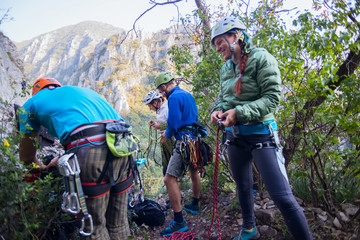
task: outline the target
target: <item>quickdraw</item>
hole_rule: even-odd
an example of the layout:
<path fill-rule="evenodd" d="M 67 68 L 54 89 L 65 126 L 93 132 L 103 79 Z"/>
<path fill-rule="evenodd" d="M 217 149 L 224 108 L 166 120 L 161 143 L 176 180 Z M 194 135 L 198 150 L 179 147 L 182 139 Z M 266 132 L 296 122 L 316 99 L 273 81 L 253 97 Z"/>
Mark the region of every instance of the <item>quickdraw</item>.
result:
<path fill-rule="evenodd" d="M 181 155 L 184 161 L 185 165 L 190 165 L 193 169 L 198 170 L 201 175 L 202 173 L 202 177 L 206 175 L 205 169 L 204 167 L 210 162 L 212 162 L 212 150 L 208 150 L 211 151 L 211 157 L 209 153 L 205 156 L 203 151 L 201 151 L 205 148 L 204 143 L 210 149 L 209 145 L 204 142 L 201 137 L 198 136 L 193 139 L 191 139 L 190 135 L 182 135 L 182 141 L 178 149 L 177 150 Z M 203 147 L 202 149 L 200 148 Z"/>
<path fill-rule="evenodd" d="M 197 169 L 198 167 L 197 162 L 198 164 L 198 147 L 196 145 L 197 142 L 193 140 L 190 140 L 188 143 L 190 153 L 190 157 L 189 161 L 192 165 L 195 168 L 193 169 Z"/>
<path fill-rule="evenodd" d="M 139 148 L 138 152 L 135 152 L 134 156 L 136 160 L 137 161 L 131 163 L 135 166 L 132 166 L 135 183 L 137 185 L 139 185 L 139 191 L 136 191 L 136 188 L 133 188 L 133 190 L 131 190 L 131 198 L 129 201 L 129 205 L 132 209 L 135 206 L 136 202 L 141 201 L 139 202 L 144 202 L 145 199 L 144 190 L 141 179 L 140 172 L 138 167 L 143 165 L 146 161 L 146 158 L 138 158 L 138 154 L 142 152 L 141 151 Z M 133 159 L 130 160 L 133 161 Z"/>
<path fill-rule="evenodd" d="M 76 215 L 82 210 L 83 214 L 82 223 L 79 233 L 84 236 L 90 236 L 93 232 L 93 223 L 91 215 L 88 212 L 85 200 L 85 196 L 83 192 L 80 177 L 80 169 L 78 161 L 76 156 L 73 152 L 62 156 L 58 161 L 58 165 L 60 174 L 64 177 L 65 186 L 65 190 L 63 194 L 63 202 L 61 206 L 62 210 L 71 214 Z M 86 233 L 84 230 L 86 222 L 88 225 L 90 230 Z"/>

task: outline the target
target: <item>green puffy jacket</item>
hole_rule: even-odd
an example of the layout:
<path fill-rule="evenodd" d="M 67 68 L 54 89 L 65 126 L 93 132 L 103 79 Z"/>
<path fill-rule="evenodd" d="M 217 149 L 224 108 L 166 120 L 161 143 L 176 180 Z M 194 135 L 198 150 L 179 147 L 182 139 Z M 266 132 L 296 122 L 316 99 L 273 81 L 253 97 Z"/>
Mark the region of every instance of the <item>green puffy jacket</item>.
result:
<path fill-rule="evenodd" d="M 224 112 L 230 109 L 235 109 L 237 121 L 244 122 L 263 122 L 274 119 L 274 112 L 279 104 L 281 96 L 281 80 L 280 71 L 276 60 L 266 49 L 260 48 L 256 48 L 251 50 L 250 54 L 246 62 L 245 70 L 242 76 L 242 86 L 240 95 L 236 95 L 235 90 L 235 85 L 239 77 L 239 64 L 234 65 L 233 60 L 228 60 L 223 66 L 220 71 L 220 88 L 218 104 L 212 111 L 221 110 Z"/>

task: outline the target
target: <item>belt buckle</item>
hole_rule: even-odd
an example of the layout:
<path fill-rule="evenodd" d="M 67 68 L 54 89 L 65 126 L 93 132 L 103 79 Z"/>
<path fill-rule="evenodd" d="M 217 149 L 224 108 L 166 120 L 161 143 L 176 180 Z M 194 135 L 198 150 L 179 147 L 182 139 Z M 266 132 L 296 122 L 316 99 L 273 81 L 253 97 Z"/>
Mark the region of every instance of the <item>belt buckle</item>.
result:
<path fill-rule="evenodd" d="M 263 148 L 263 144 L 261 143 L 257 143 L 255 145 L 257 150 L 258 149 L 262 149 Z"/>

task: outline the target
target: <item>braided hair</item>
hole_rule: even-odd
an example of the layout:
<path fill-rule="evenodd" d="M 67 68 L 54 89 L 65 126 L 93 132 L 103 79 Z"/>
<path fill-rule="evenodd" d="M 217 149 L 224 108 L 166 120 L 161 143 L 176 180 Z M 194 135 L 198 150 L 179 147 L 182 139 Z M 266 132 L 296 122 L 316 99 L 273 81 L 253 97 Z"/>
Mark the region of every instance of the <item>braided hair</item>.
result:
<path fill-rule="evenodd" d="M 235 33 L 239 36 L 238 38 L 238 42 L 240 46 L 241 50 L 241 54 L 242 56 L 240 63 L 239 62 L 240 72 L 239 77 L 235 85 L 235 91 L 238 96 L 241 92 L 241 78 L 243 73 L 245 69 L 246 62 L 250 53 L 252 46 L 251 40 L 248 34 L 243 30 L 235 30 Z"/>

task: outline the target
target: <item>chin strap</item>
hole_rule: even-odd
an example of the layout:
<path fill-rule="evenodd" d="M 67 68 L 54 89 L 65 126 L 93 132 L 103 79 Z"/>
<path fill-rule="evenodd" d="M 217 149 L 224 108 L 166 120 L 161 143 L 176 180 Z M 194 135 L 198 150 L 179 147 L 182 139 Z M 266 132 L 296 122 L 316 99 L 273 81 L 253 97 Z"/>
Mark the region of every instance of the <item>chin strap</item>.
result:
<path fill-rule="evenodd" d="M 230 43 L 224 35 L 223 36 L 223 37 L 228 44 L 230 48 L 231 54 L 231 59 L 234 63 L 234 52 L 235 46 L 237 42 L 236 40 L 234 43 L 230 44 Z"/>

